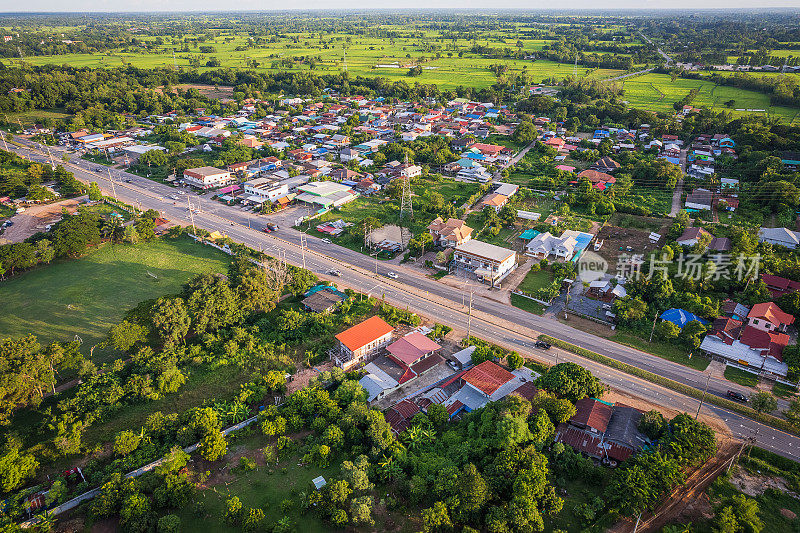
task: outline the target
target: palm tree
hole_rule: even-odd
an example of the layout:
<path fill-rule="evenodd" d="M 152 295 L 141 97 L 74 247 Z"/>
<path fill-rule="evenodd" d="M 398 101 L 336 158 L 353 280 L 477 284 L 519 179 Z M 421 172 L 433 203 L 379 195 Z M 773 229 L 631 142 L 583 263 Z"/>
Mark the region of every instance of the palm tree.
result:
<path fill-rule="evenodd" d="M 52 531 L 53 527 L 56 523 L 56 519 L 55 514 L 50 511 L 46 510 L 42 513 L 36 515 L 36 530 L 39 532 L 46 533 Z"/>
<path fill-rule="evenodd" d="M 226 413 L 227 419 L 231 422 L 235 424 L 244 421 L 247 417 L 247 407 L 243 403 L 239 401 L 234 401 L 229 407 Z"/>

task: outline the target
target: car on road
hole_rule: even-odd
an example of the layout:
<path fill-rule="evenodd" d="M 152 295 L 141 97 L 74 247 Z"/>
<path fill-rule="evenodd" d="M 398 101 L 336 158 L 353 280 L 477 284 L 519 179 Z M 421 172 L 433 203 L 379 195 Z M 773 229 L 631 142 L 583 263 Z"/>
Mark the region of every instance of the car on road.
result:
<path fill-rule="evenodd" d="M 324 238 L 320 240 L 326 244 L 330 244 L 333 242 L 328 238 Z"/>
<path fill-rule="evenodd" d="M 392 279 L 398 279 L 398 275 L 394 272 L 391 271 L 387 273 L 386 276 Z"/>
<path fill-rule="evenodd" d="M 747 403 L 748 399 L 745 395 L 739 392 L 731 390 L 728 390 L 726 395 L 729 398 L 742 403 Z"/>
<path fill-rule="evenodd" d="M 534 343 L 534 346 L 541 349 L 545 349 L 546 350 L 551 348 L 551 344 L 544 341 L 539 340 Z"/>
<path fill-rule="evenodd" d="M 264 233 L 270 233 L 274 230 L 272 230 L 268 227 L 264 227 L 263 230 Z"/>
<path fill-rule="evenodd" d="M 95 169 L 94 167 L 94 172 L 100 173 L 104 170 L 100 167 L 96 167 Z"/>
<path fill-rule="evenodd" d="M 327 274 L 333 276 L 340 276 L 342 275 L 341 271 L 340 271 L 336 269 L 332 269 L 327 272 Z"/>

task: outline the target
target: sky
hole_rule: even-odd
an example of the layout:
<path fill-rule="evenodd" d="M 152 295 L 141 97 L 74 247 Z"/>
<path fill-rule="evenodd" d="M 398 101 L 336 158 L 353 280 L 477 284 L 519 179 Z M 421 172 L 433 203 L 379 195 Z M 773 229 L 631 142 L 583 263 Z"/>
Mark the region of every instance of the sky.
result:
<path fill-rule="evenodd" d="M 550 0 L 433 0 L 331 0 L 324 1 L 314 0 L 226 0 L 130 0 L 116 2 L 112 0 L 29 0 L 23 2 L 17 0 L 0 0 L 0 12 L 155 12 L 242 11 L 306 10 L 315 9 L 357 9 L 361 10 L 378 9 L 521 9 L 531 10 L 552 9 L 572 9 L 594 11 L 601 9 L 652 9 L 656 10 L 695 9 L 708 9 L 765 8 L 776 7 L 800 9 L 800 0 L 705 0 L 700 4 L 695 0 L 672 0 L 668 2 L 661 0 L 573 0 L 561 3 Z"/>

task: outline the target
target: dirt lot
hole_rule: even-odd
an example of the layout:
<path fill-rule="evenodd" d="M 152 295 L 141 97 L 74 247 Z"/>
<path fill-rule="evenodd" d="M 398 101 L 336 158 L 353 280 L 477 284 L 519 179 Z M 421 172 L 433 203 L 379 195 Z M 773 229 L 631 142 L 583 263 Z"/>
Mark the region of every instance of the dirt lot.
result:
<path fill-rule="evenodd" d="M 376 244 L 386 240 L 399 243 L 409 241 L 411 236 L 410 231 L 406 228 L 402 228 L 396 225 L 386 225 L 376 229 L 371 232 L 368 237 L 369 243 Z M 405 233 L 405 239 L 402 239 L 402 234 Z"/>
<path fill-rule="evenodd" d="M 597 253 L 603 257 L 608 263 L 610 272 L 616 271 L 617 261 L 618 257 L 623 253 L 632 254 L 644 254 L 658 248 L 659 244 L 663 243 L 663 238 L 655 244 L 651 243 L 649 239 L 649 231 L 630 228 L 625 228 L 614 226 L 604 226 L 599 233 L 596 239 L 604 241 L 602 247 Z M 658 232 L 664 235 L 667 229 L 663 228 Z M 627 247 L 631 247 L 632 251 L 627 251 Z"/>
<path fill-rule="evenodd" d="M 194 84 L 181 84 L 173 86 L 173 89 L 180 88 L 183 92 L 190 88 L 195 88 L 204 96 L 217 99 L 231 98 L 233 94 L 233 87 L 216 87 L 212 85 Z M 163 93 L 163 87 L 159 87 L 158 91 Z"/>
<path fill-rule="evenodd" d="M 47 225 L 55 222 L 61 219 L 62 208 L 66 208 L 71 213 L 75 212 L 78 206 L 85 197 L 70 199 L 46 205 L 38 205 L 27 208 L 24 213 L 17 214 L 10 219 L 14 222 L 14 225 L 5 229 L 5 230 L 0 236 L 0 244 L 4 244 L 21 242 L 40 231 L 45 231 Z"/>

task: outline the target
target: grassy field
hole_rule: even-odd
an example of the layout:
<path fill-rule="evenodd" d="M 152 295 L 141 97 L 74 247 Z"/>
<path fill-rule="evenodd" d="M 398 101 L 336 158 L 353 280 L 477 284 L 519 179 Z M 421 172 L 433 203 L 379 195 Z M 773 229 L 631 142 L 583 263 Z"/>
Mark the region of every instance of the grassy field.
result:
<path fill-rule="evenodd" d="M 538 270 L 536 271 L 532 270 L 531 269 L 517 288 L 527 293 L 532 293 L 537 290 L 549 287 L 552 282 L 552 276 L 550 272 L 545 270 Z"/>
<path fill-rule="evenodd" d="M 204 64 L 212 58 L 218 59 L 224 68 L 252 68 L 250 61 L 258 61 L 258 71 L 312 71 L 318 74 L 334 74 L 345 68 L 354 76 L 381 76 L 393 81 L 404 80 L 410 83 L 432 83 L 448 89 L 459 86 L 486 87 L 496 82 L 496 77 L 489 69 L 490 65 L 501 63 L 508 66 L 511 71 L 529 73 L 534 83 L 553 77 L 561 78 L 573 74 L 573 65 L 542 61 L 489 59 L 464 51 L 474 43 L 464 39 L 445 39 L 437 32 L 426 32 L 424 39 L 446 43 L 453 51 L 432 52 L 427 50 L 418 37 L 407 32 L 408 28 L 398 28 L 408 35 L 387 39 L 336 33 L 326 33 L 322 42 L 318 33 L 284 33 L 276 42 L 253 45 L 248 43 L 248 37 L 245 33 L 223 32 L 213 39 L 192 46 L 188 52 L 181 50 L 183 43 L 171 42 L 170 37 L 165 37 L 165 44 L 154 51 L 114 51 L 105 53 L 26 57 L 25 62 L 34 65 L 53 64 L 83 67 L 119 67 L 127 65 L 148 68 L 179 67 L 188 68 L 194 65 L 201 71 L 211 70 Z M 579 66 L 577 75 L 603 78 L 619 75 L 622 71 L 610 69 L 591 69 Z M 549 41 L 522 39 L 524 52 L 538 52 Z M 477 39 L 477 44 L 495 47 L 516 47 L 515 38 L 501 42 Z M 419 63 L 423 68 L 423 74 L 413 78 L 406 76 L 409 68 Z M 212 46 L 214 51 L 201 54 L 199 46 Z M 273 63 L 285 59 L 292 61 L 292 65 L 278 65 Z M 300 59 L 314 57 L 313 69 L 311 63 Z"/>
<path fill-rule="evenodd" d="M 754 387 L 758 384 L 758 377 L 753 374 L 731 366 L 726 366 L 724 373 L 724 377 L 728 380 L 743 386 Z"/>
<path fill-rule="evenodd" d="M 44 267 L 34 269 L 0 284 L 0 299 L 3 311 L 0 315 L 0 336 L 20 336 L 33 333 L 44 343 L 71 340 L 77 335 L 81 337 L 87 350 L 104 338 L 110 326 L 119 321 L 128 310 L 144 300 L 176 292 L 193 274 L 205 272 L 224 272 L 229 261 L 226 255 L 212 248 L 197 244 L 187 238 L 165 239 L 135 246 L 106 244 L 80 259 L 59 261 Z"/>
<path fill-rule="evenodd" d="M 267 523 L 275 523 L 284 516 L 288 516 L 298 531 L 311 533 L 331 531 L 330 527 L 315 516 L 312 512 L 302 516 L 298 508 L 299 492 L 313 490 L 311 480 L 321 475 L 329 480 L 339 472 L 340 464 L 336 462 L 327 468 L 320 468 L 312 465 L 298 466 L 299 458 L 293 457 L 282 461 L 275 467 L 259 466 L 250 472 L 233 475 L 233 479 L 220 486 L 211 487 L 198 493 L 196 500 L 202 502 L 206 512 L 201 516 L 197 516 L 187 508 L 178 513 L 181 519 L 182 531 L 195 531 L 238 532 L 242 530 L 240 526 L 232 526 L 223 521 L 226 508 L 225 500 L 236 495 L 241 500 L 243 508 L 259 508 L 264 509 Z M 252 456 L 252 449 L 268 444 L 264 436 L 253 436 L 232 445 L 227 456 L 233 458 L 240 457 L 246 454 Z M 291 500 L 295 506 L 287 512 L 282 511 L 281 504 L 284 499 Z"/>
<path fill-rule="evenodd" d="M 624 95 L 622 99 L 628 102 L 631 106 L 656 111 L 673 111 L 673 103 L 684 98 L 694 87 L 699 89 L 698 95 L 691 104 L 696 107 L 707 107 L 719 110 L 728 110 L 737 115 L 746 114 L 736 109 L 764 109 L 766 114 L 781 118 L 786 125 L 800 120 L 800 110 L 781 106 L 771 106 L 768 95 L 757 92 L 732 87 L 718 86 L 708 81 L 677 78 L 673 82 L 669 75 L 653 73 L 648 74 L 623 80 Z M 723 104 L 731 99 L 735 102 L 732 109 Z"/>

